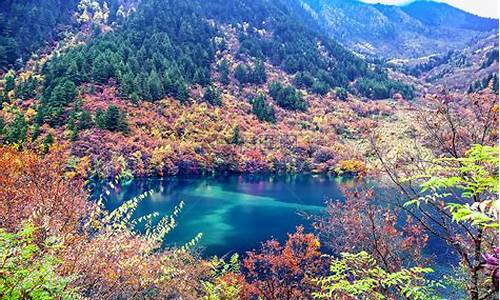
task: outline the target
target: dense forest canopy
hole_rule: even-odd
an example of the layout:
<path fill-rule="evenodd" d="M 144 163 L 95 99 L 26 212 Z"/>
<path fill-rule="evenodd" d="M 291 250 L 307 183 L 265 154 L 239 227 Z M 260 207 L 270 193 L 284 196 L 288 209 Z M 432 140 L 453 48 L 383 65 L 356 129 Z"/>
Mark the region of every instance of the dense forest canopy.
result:
<path fill-rule="evenodd" d="M 304 87 L 323 94 L 334 87 L 348 87 L 349 83 L 358 78 L 371 78 L 358 91 L 367 97 L 378 98 L 390 97 L 394 92 L 401 92 L 411 98 L 410 87 L 376 74 L 385 72 L 378 69 L 375 73 L 369 70 L 366 62 L 352 54 L 333 41 L 306 26 L 311 21 L 306 19 L 303 23 L 297 22 L 296 18 L 307 18 L 293 13 L 289 7 L 279 2 L 254 1 L 249 8 L 247 1 L 232 1 L 230 5 L 222 1 L 158 1 L 148 0 L 141 3 L 136 12 L 115 30 L 102 34 L 86 45 L 72 49 L 49 62 L 44 70 L 45 80 L 44 103 L 49 119 L 57 119 L 51 111 L 58 103 L 51 103 L 51 95 L 59 87 L 71 82 L 77 86 L 83 83 L 93 83 L 106 84 L 110 78 L 117 81 L 122 95 L 131 99 L 158 100 L 167 95 L 186 101 L 186 88 L 194 83 L 205 86 L 212 82 L 210 69 L 216 51 L 226 46 L 215 38 L 222 35 L 218 27 L 209 21 L 214 19 L 218 24 L 239 23 L 240 53 L 261 60 L 267 60 L 289 73 L 312 78 L 300 84 Z M 383 90 L 374 94 L 371 89 Z M 266 80 L 259 80 L 254 83 L 262 83 Z"/>
<path fill-rule="evenodd" d="M 0 3 L 0 68 L 15 67 L 19 67 L 23 64 L 16 64 L 17 59 L 25 59 L 40 47 L 51 41 L 55 41 L 58 33 L 56 28 L 61 25 L 69 25 L 72 21 L 72 13 L 76 7 L 79 1 L 75 0 L 63 1 L 58 0 L 38 1 L 27 1 L 5 0 Z"/>

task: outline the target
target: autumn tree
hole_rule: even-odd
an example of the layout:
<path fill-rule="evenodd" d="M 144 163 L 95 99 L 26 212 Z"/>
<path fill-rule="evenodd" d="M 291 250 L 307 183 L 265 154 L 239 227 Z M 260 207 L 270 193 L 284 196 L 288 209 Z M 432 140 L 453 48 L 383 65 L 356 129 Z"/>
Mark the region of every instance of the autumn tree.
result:
<path fill-rule="evenodd" d="M 344 188 L 345 201 L 334 201 L 328 202 L 325 216 L 313 216 L 313 224 L 323 242 L 333 253 L 352 252 L 356 253 L 365 251 L 375 259 L 378 265 L 388 272 L 397 272 L 408 266 L 426 266 L 422 251 L 426 245 L 428 237 L 422 227 L 417 224 L 413 224 L 411 218 L 407 218 L 406 222 L 397 221 L 402 212 L 396 208 L 382 208 L 384 202 L 378 204 L 374 197 L 374 193 L 371 189 L 357 188 L 350 190 Z"/>
<path fill-rule="evenodd" d="M 319 249 L 320 244 L 318 239 L 314 235 L 304 233 L 303 228 L 298 226 L 296 233 L 290 234 L 287 240 L 283 246 L 277 240 L 271 240 L 262 244 L 260 251 L 254 251 L 248 252 L 243 262 L 243 272 L 247 284 L 243 287 L 242 291 L 246 297 L 252 298 L 275 299 L 309 299 L 315 288 L 315 284 L 310 279 L 321 276 L 327 272 L 328 266 L 327 260 L 323 257 Z"/>
<path fill-rule="evenodd" d="M 428 96 L 417 111 L 414 125 L 420 134 L 416 135 L 415 143 L 401 147 L 396 155 L 388 148 L 384 147 L 384 135 L 379 132 L 371 137 L 372 148 L 385 174 L 392 183 L 399 189 L 400 193 L 392 203 L 412 217 L 415 223 L 421 225 L 428 234 L 445 242 L 454 250 L 465 272 L 463 283 L 471 300 L 487 299 L 493 292 L 482 267 L 482 256 L 493 251 L 490 246 L 497 243 L 496 234 L 465 219 L 461 220 L 456 218 L 456 205 L 449 205 L 450 202 L 471 207 L 485 207 L 484 199 L 497 197 L 496 192 L 498 182 L 498 158 L 498 150 L 488 150 L 484 146 L 496 144 L 498 137 L 498 96 L 486 91 L 469 96 L 447 95 Z M 467 192 L 473 186 L 481 189 Z M 497 182 L 493 185 L 483 186 L 492 182 Z M 476 148 L 473 144 L 484 145 Z M 460 207 L 459 211 L 464 212 Z"/>

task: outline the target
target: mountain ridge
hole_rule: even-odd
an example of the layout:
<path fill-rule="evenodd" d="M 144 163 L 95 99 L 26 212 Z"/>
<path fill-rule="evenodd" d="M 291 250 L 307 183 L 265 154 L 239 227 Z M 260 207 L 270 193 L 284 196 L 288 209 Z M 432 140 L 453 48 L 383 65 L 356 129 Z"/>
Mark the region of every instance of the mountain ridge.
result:
<path fill-rule="evenodd" d="M 379 4 L 370 4 L 355 0 L 335 0 L 331 1 L 323 0 L 302 0 L 302 5 L 323 27 L 325 31 L 344 46 L 362 54 L 387 58 L 412 58 L 442 53 L 452 50 L 463 49 L 471 39 L 487 31 L 498 31 L 498 20 L 480 17 L 446 4 L 430 1 L 416 1 L 402 6 Z"/>

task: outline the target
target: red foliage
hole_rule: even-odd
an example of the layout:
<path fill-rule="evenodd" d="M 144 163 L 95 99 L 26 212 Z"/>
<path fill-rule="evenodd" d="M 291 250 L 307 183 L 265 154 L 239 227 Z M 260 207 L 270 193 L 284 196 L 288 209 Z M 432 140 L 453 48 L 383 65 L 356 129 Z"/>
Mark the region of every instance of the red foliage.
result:
<path fill-rule="evenodd" d="M 315 218 L 314 226 L 318 231 L 323 241 L 334 253 L 349 252 L 357 253 L 365 250 L 371 255 L 389 272 L 395 272 L 404 267 L 424 264 L 421 251 L 425 247 L 428 238 L 423 229 L 412 223 L 411 218 L 406 219 L 406 223 L 398 221 L 399 211 L 394 209 L 382 208 L 380 203 L 374 203 L 372 190 L 358 190 L 350 191 L 344 190 L 346 201 L 332 201 L 328 203 L 326 216 Z"/>
<path fill-rule="evenodd" d="M 248 252 L 243 264 L 246 283 L 243 285 L 242 292 L 244 299 L 252 298 L 273 299 L 310 299 L 311 292 L 315 289 L 315 285 L 311 282 L 311 278 L 325 275 L 328 269 L 328 262 L 326 258 L 322 257 L 319 250 L 320 244 L 318 239 L 313 234 L 305 234 L 302 227 L 298 227 L 296 233 L 290 235 L 285 245 L 281 245 L 278 241 L 272 240 L 265 242 L 259 252 L 256 251 Z"/>

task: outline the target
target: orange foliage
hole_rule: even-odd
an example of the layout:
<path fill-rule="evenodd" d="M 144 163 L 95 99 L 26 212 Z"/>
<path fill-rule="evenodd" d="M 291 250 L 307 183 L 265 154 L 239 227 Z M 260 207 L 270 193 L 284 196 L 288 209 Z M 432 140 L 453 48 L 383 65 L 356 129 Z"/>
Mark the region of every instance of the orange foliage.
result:
<path fill-rule="evenodd" d="M 25 151 L 19 152 L 9 147 L 0 147 L 0 227 L 12 230 L 19 226 L 24 219 L 32 218 L 38 224 L 45 223 L 50 229 L 60 233 L 71 232 L 77 228 L 80 218 L 88 211 L 89 207 L 86 194 L 83 187 L 83 182 L 77 179 L 70 181 L 65 180 L 66 163 L 64 159 L 66 151 L 62 148 L 56 148 L 43 158 L 36 154 Z"/>
<path fill-rule="evenodd" d="M 325 275 L 328 269 L 328 263 L 327 259 L 323 257 L 319 250 L 320 244 L 318 239 L 313 234 L 305 234 L 302 227 L 298 227 L 296 233 L 290 234 L 288 239 L 284 245 L 280 245 L 279 241 L 271 240 L 263 243 L 260 252 L 253 251 L 247 253 L 247 257 L 244 260 L 244 272 L 246 281 L 241 291 L 243 299 L 310 299 L 311 292 L 315 289 L 315 284 L 310 280 L 314 277 Z"/>

